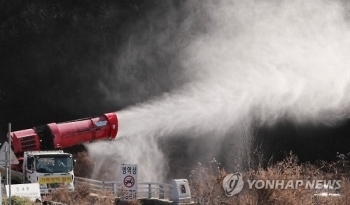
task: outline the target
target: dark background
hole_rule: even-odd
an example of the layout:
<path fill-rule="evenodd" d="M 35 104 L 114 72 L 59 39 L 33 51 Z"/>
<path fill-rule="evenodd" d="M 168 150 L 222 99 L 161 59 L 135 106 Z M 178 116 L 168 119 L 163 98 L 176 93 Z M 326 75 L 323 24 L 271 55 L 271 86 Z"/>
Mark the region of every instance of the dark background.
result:
<path fill-rule="evenodd" d="M 152 27 L 152 32 L 162 32 L 166 25 L 153 22 L 149 16 L 156 15 L 165 19 L 170 7 L 172 12 L 178 12 L 180 17 L 178 21 L 185 19 L 186 15 L 181 7 L 182 1 L 143 0 L 106 0 L 101 2 L 85 0 L 67 1 L 34 1 L 2 0 L 0 5 L 0 135 L 3 141 L 6 136 L 8 123 L 12 123 L 12 130 L 19 130 L 53 122 L 59 122 L 99 115 L 119 110 L 133 104 L 141 102 L 168 91 L 185 82 L 176 75 L 181 67 L 177 67 L 174 59 L 176 48 L 148 54 L 153 59 L 152 63 L 142 58 L 138 63 L 125 65 L 117 63 L 125 51 L 128 40 L 138 33 L 142 36 L 144 29 Z M 291 149 L 303 161 L 313 161 L 321 159 L 330 160 L 336 159 L 336 152 L 345 153 L 350 152 L 350 120 L 336 126 L 296 125 L 289 121 L 285 120 L 272 127 L 264 127 L 258 130 L 258 142 L 262 144 L 267 158 L 282 159 Z M 150 39 L 142 39 L 151 45 L 159 40 L 145 34 Z M 172 41 L 173 36 L 169 34 L 163 43 Z M 183 140 L 184 144 L 189 140 Z"/>
<path fill-rule="evenodd" d="M 124 0 L 95 2 L 86 0 L 76 1 L 18 1 L 1 1 L 0 8 L 0 66 L 0 133 L 2 137 L 7 130 L 7 124 L 11 121 L 13 130 L 29 128 L 37 125 L 99 115 L 103 113 L 116 111 L 128 105 L 143 101 L 153 96 L 168 91 L 172 85 L 172 79 L 163 73 L 168 70 L 165 66 L 160 69 L 161 60 L 155 62 L 155 66 L 150 66 L 145 63 L 143 67 L 130 66 L 125 68 L 116 65 L 117 57 L 123 54 L 126 41 L 131 37 L 131 33 L 141 32 L 139 24 L 152 25 L 146 18 L 150 11 L 165 8 L 169 3 L 176 7 L 174 2 Z M 116 94 L 123 96 L 117 99 L 112 96 Z M 139 87 L 144 87 L 141 93 Z M 155 84 L 153 78 L 158 79 Z M 119 69 L 124 72 L 115 72 Z M 156 73 L 153 69 L 158 69 Z"/>

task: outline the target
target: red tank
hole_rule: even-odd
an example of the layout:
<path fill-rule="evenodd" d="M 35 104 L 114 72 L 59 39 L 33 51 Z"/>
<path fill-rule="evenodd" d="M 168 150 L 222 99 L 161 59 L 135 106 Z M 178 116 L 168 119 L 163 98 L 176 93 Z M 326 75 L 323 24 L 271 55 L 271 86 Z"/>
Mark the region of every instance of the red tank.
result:
<path fill-rule="evenodd" d="M 115 113 L 108 113 L 99 117 L 82 119 L 73 121 L 58 123 L 52 123 L 24 130 L 12 132 L 10 133 L 12 141 L 12 149 L 17 156 L 26 151 L 36 151 L 43 150 L 62 149 L 74 146 L 82 143 L 96 141 L 94 140 L 109 139 L 113 139 L 116 137 L 118 129 L 118 120 Z"/>

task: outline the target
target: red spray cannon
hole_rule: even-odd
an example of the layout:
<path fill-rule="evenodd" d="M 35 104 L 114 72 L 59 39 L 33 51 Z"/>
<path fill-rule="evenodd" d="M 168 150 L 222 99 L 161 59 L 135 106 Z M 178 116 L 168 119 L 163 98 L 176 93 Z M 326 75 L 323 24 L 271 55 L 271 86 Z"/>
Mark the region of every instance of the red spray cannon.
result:
<path fill-rule="evenodd" d="M 115 113 L 108 113 L 99 117 L 82 119 L 59 123 L 52 123 L 35 127 L 31 129 L 22 130 L 13 132 L 10 133 L 12 141 L 12 148 L 15 154 L 20 154 L 26 151 L 36 151 L 45 150 L 62 149 L 74 146 L 82 143 L 105 139 L 113 139 L 116 137 L 118 129 L 118 120 Z"/>

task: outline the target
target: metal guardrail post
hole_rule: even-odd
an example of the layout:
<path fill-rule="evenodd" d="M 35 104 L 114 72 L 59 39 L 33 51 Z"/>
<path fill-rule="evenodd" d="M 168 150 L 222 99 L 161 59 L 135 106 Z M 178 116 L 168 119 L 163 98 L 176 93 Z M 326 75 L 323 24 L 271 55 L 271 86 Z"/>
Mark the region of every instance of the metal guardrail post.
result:
<path fill-rule="evenodd" d="M 151 188 L 151 184 L 148 184 L 148 198 L 152 198 Z"/>
<path fill-rule="evenodd" d="M 113 183 L 113 192 L 112 192 L 115 197 L 116 194 L 116 183 Z"/>
<path fill-rule="evenodd" d="M 164 194 L 165 196 L 164 192 L 164 188 L 163 185 L 159 185 L 159 199 L 163 199 L 165 198 Z"/>

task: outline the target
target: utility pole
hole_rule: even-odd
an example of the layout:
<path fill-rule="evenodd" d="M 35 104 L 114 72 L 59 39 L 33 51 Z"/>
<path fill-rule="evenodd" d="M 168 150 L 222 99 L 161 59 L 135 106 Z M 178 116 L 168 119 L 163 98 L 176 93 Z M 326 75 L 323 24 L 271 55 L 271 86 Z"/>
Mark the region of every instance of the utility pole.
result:
<path fill-rule="evenodd" d="M 9 204 L 11 205 L 11 148 L 12 150 L 11 146 L 11 142 L 12 142 L 10 134 L 11 132 L 11 123 L 9 123 L 8 128 L 8 135 L 9 147 L 9 151 L 5 154 L 8 154 L 9 158 L 8 159 L 8 167 L 9 165 L 8 172 L 9 170 L 8 174 L 9 178 L 8 182 L 9 188 L 9 196 L 8 201 L 9 199 Z"/>
<path fill-rule="evenodd" d="M 0 173 L 0 202 L 2 205 L 2 190 L 3 192 L 2 187 L 2 180 L 1 171 Z M 0 144 L 1 146 L 1 142 Z M 0 152 L 0 154 L 1 154 L 1 153 Z"/>

